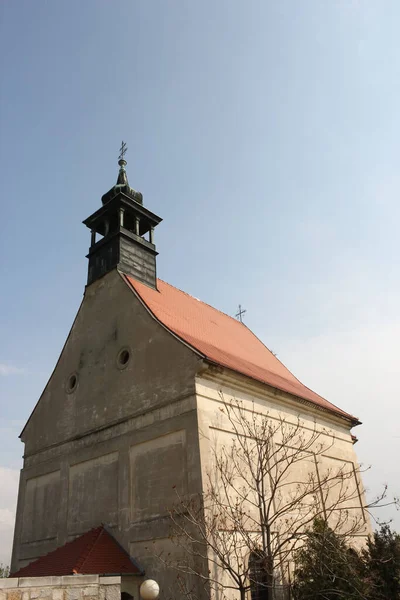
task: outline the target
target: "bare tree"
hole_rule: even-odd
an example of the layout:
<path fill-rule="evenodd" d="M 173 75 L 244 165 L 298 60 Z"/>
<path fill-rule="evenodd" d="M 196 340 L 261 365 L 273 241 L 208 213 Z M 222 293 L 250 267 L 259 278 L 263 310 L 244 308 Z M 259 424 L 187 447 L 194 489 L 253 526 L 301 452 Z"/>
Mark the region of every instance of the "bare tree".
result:
<path fill-rule="evenodd" d="M 246 408 L 240 401 L 226 402 L 222 400 L 220 417 L 229 431 L 222 442 L 216 436 L 210 443 L 212 459 L 203 493 L 189 497 L 180 497 L 176 505 L 170 512 L 173 542 L 182 549 L 180 560 L 160 555 L 165 564 L 179 572 L 178 586 L 182 595 L 190 600 L 204 594 L 222 600 L 234 591 L 244 600 L 248 591 L 252 590 L 252 597 L 258 600 L 270 600 L 281 595 L 290 582 L 290 558 L 316 517 L 326 520 L 334 531 L 347 538 L 368 534 L 368 514 L 371 508 L 383 505 L 386 497 L 386 488 L 370 505 L 366 504 L 361 486 L 360 469 L 350 462 L 329 461 L 327 457 L 336 440 L 315 423 L 311 427 L 300 420 L 289 421 L 286 417 L 261 414 L 254 407 Z M 194 579 L 196 586 L 190 584 Z"/>

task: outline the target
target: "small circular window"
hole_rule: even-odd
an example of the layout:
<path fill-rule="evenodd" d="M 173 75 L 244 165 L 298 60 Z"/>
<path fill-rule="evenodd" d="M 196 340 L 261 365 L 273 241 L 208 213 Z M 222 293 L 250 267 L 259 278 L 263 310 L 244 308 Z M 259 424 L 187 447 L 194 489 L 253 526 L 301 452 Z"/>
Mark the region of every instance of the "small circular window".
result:
<path fill-rule="evenodd" d="M 76 373 L 72 373 L 67 379 L 66 384 L 66 391 L 68 394 L 72 393 L 76 390 L 78 382 L 78 376 Z"/>
<path fill-rule="evenodd" d="M 118 353 L 117 362 L 118 365 L 121 369 L 126 367 L 130 359 L 130 351 L 128 348 L 124 348 Z"/>

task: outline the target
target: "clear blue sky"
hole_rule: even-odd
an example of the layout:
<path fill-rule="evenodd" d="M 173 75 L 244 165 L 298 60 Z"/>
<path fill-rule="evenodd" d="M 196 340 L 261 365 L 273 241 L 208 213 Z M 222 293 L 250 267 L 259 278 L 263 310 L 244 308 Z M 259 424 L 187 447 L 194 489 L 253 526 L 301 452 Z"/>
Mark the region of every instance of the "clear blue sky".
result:
<path fill-rule="evenodd" d="M 240 302 L 247 310 L 246 322 L 305 383 L 364 422 L 357 432 L 359 460 L 375 467 L 366 480 L 373 492 L 385 481 L 398 493 L 400 443 L 398 378 L 400 349 L 399 219 L 400 215 L 400 47 L 398 41 L 400 6 L 398 0 L 336 0 L 331 2 L 282 0 L 161 1 L 107 0 L 18 0 L 0 3 L 0 123 L 1 217 L 0 474 L 0 534 L 9 535 L 15 500 L 15 484 L 23 447 L 17 436 L 49 377 L 80 302 L 86 279 L 89 232 L 80 222 L 100 206 L 100 196 L 115 183 L 120 139 L 127 141 L 129 183 L 144 194 L 145 205 L 165 219 L 156 231 L 159 277 L 232 315 Z"/>

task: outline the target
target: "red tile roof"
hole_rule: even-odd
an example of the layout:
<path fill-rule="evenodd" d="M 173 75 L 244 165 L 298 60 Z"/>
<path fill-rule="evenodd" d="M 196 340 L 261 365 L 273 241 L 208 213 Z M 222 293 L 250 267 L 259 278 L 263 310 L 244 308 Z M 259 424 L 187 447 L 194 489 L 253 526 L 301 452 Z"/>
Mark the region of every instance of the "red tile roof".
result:
<path fill-rule="evenodd" d="M 308 401 L 322 408 L 351 420 L 354 424 L 359 423 L 357 419 L 326 400 L 302 384 L 244 324 L 161 280 L 157 280 L 157 291 L 127 275 L 123 275 L 124 279 L 137 294 L 158 321 L 210 361 Z"/>
<path fill-rule="evenodd" d="M 25 577 L 58 576 L 81 574 L 143 574 L 142 570 L 104 527 L 100 526 L 87 532 L 81 536 L 27 565 L 11 575 L 11 577 Z"/>

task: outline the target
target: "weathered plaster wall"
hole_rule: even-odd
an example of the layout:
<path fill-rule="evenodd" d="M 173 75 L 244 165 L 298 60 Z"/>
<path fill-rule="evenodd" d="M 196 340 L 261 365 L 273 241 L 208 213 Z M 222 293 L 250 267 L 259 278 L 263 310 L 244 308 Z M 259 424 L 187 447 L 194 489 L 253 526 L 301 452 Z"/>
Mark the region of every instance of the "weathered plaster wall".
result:
<path fill-rule="evenodd" d="M 56 367 L 22 435 L 22 439 L 25 443 L 25 454 L 29 455 L 42 449 L 107 425 L 116 421 L 194 393 L 194 375 L 198 361 L 197 356 L 155 322 L 115 269 L 86 289 L 84 299 Z M 119 351 L 127 347 L 132 356 L 125 368 L 118 368 L 117 359 Z M 66 390 L 69 375 L 76 373 L 79 383 L 73 393 L 67 395 Z"/>
<path fill-rule="evenodd" d="M 0 600 L 120 600 L 122 591 L 127 591 L 137 600 L 139 599 L 139 585 L 143 578 L 131 577 L 102 577 L 98 575 L 72 575 L 74 576 L 54 577 L 18 578 L 0 579 Z"/>
<path fill-rule="evenodd" d="M 23 434 L 26 451 L 20 483 L 12 565 L 14 571 L 75 537 L 104 522 L 126 550 L 131 551 L 145 569 L 155 565 L 155 552 L 142 556 L 134 549 L 147 547 L 149 540 L 168 538 L 169 532 L 168 510 L 177 500 L 176 493 L 195 492 L 201 490 L 201 477 L 195 391 L 195 375 L 201 365 L 198 356 L 178 341 L 153 319 L 115 271 L 109 274 L 89 287 L 61 357 L 45 391 Z M 131 357 L 125 369 L 117 368 L 117 357 L 121 348 L 129 348 Z M 65 382 L 72 371 L 78 374 L 78 386 L 74 393 L 66 394 Z"/>
<path fill-rule="evenodd" d="M 322 444 L 326 450 L 322 454 L 318 463 L 322 472 L 336 464 L 350 463 L 357 469 L 358 464 L 350 429 L 350 424 L 332 414 L 302 403 L 289 395 L 272 389 L 230 372 L 217 372 L 213 367 L 196 377 L 196 393 L 200 439 L 202 472 L 204 481 L 211 467 L 212 449 L 232 441 L 232 430 L 228 420 L 220 410 L 224 403 L 239 401 L 250 414 L 253 409 L 256 414 L 267 415 L 272 421 L 277 423 L 281 417 L 294 425 L 300 420 L 305 433 L 305 439 L 315 430 L 322 432 L 315 446 Z M 305 459 L 304 470 L 304 477 L 308 471 L 308 461 Z M 275 442 L 280 443 L 278 431 Z"/>
<path fill-rule="evenodd" d="M 315 430 L 322 432 L 320 436 L 304 455 L 303 459 L 288 469 L 283 479 L 279 497 L 275 501 L 275 510 L 284 506 L 295 496 L 298 482 L 306 482 L 310 474 L 316 482 L 323 481 L 323 475 L 329 468 L 332 475 L 342 468 L 349 477 L 341 488 L 337 480 L 324 501 L 327 508 L 333 505 L 339 493 L 352 498 L 351 501 L 341 501 L 338 506 L 349 513 L 349 520 L 343 527 L 348 527 L 353 517 L 360 520 L 360 526 L 356 536 L 350 537 L 354 546 L 364 546 L 366 536 L 372 531 L 369 520 L 363 509 L 364 500 L 362 483 L 356 473 L 358 465 L 350 430 L 350 424 L 339 418 L 300 402 L 288 395 L 258 384 L 231 372 L 212 367 L 196 377 L 196 384 L 202 477 L 205 487 L 210 480 L 213 485 L 219 486 L 218 469 L 215 468 L 215 454 L 222 456 L 222 447 L 228 455 L 236 436 L 228 419 L 223 411 L 224 403 L 239 401 L 246 410 L 249 420 L 255 415 L 267 416 L 277 425 L 281 417 L 295 426 L 300 418 L 305 440 L 309 440 Z M 310 507 L 315 503 L 315 497 L 311 496 L 302 500 L 302 508 L 297 507 L 293 512 L 287 511 L 282 518 L 287 521 L 280 530 L 290 527 L 292 518 L 298 526 L 300 518 L 309 519 L 311 514 L 307 509 L 307 502 Z M 257 508 L 249 502 L 246 507 L 246 512 L 253 515 L 254 521 L 251 525 L 252 531 L 256 532 L 259 519 Z M 233 479 L 236 490 L 243 486 L 251 501 L 252 489 L 236 474 Z M 274 440 L 277 448 L 282 442 L 281 431 L 278 427 Z M 330 524 L 336 526 L 337 512 L 330 515 Z M 217 576 L 222 581 L 227 576 L 220 572 Z M 229 597 L 235 598 L 235 593 L 229 592 Z M 246 473 L 246 465 L 242 464 L 243 473 Z M 275 524 L 277 532 L 280 528 L 279 522 Z M 221 494 L 225 493 L 221 485 Z M 324 449 L 321 453 L 320 444 Z M 237 497 L 234 490 L 233 497 Z"/>

